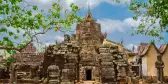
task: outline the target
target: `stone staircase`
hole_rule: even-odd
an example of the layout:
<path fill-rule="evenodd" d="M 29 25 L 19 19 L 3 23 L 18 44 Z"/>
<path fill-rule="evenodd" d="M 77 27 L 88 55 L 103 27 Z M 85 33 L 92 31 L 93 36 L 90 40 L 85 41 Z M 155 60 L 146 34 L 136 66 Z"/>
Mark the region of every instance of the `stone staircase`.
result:
<path fill-rule="evenodd" d="M 79 84 L 102 84 L 102 83 L 94 81 L 84 81 L 81 83 L 76 83 Z"/>
<path fill-rule="evenodd" d="M 83 81 L 83 84 L 95 84 L 95 81 Z"/>

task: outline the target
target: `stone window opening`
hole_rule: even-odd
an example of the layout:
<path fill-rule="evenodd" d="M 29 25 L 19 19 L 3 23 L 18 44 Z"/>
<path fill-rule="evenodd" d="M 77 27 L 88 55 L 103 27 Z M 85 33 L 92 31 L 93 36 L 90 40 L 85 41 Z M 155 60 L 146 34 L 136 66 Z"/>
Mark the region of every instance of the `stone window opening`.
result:
<path fill-rule="evenodd" d="M 86 72 L 86 80 L 92 80 L 92 70 L 91 69 L 87 69 Z"/>

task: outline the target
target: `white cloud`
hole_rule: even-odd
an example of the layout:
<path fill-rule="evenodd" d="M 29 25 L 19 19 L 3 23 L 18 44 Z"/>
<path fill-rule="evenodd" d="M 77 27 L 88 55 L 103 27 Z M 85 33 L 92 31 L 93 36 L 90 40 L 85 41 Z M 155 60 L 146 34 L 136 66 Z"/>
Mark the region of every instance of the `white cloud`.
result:
<path fill-rule="evenodd" d="M 123 28 L 124 29 L 123 27 L 126 25 L 121 21 L 119 20 L 105 19 L 100 19 L 102 20 L 97 20 L 97 23 L 100 23 L 102 31 L 102 32 L 106 32 L 105 31 L 109 33 L 111 33 L 115 31 L 117 31 L 124 32 Z"/>
<path fill-rule="evenodd" d="M 40 8 L 42 8 L 46 9 L 51 7 L 53 1 L 54 2 L 58 2 L 59 1 L 59 3 L 65 8 L 69 8 L 67 9 L 71 8 L 69 7 L 71 3 L 75 3 L 73 4 L 80 6 L 78 7 L 83 8 L 87 9 L 88 8 L 88 4 L 89 4 L 91 8 L 95 8 L 96 7 L 101 3 L 105 2 L 110 4 L 113 5 L 122 5 L 126 3 L 130 3 L 130 0 L 121 0 L 121 2 L 119 3 L 115 2 L 115 0 L 30 0 L 26 0 L 28 3 L 40 6 Z"/>
<path fill-rule="evenodd" d="M 134 51 L 134 52 L 138 52 L 137 51 L 138 46 L 133 44 L 129 44 L 125 46 L 127 49 L 132 50 L 133 49 L 133 45 L 135 50 Z"/>
<path fill-rule="evenodd" d="M 72 3 L 73 3 L 77 5 L 81 8 L 83 8 L 87 9 L 89 4 L 91 8 L 95 8 L 96 7 L 100 4 L 104 2 L 108 3 L 112 5 L 121 5 L 122 3 L 122 5 L 126 3 L 129 3 L 131 1 L 129 0 L 121 0 L 121 2 L 119 3 L 115 2 L 115 0 L 64 0 L 67 4 L 68 5 Z"/>
<path fill-rule="evenodd" d="M 133 20 L 132 18 L 128 18 L 123 21 L 127 23 L 132 27 L 135 27 L 133 30 L 142 30 L 138 28 L 135 28 L 138 27 L 141 23 L 144 27 L 143 30 L 146 31 L 154 31 L 152 30 L 156 31 L 160 31 L 160 24 L 159 23 L 160 19 L 157 19 L 153 17 L 149 17 L 145 16 L 146 17 L 139 16 L 137 21 Z M 155 22 L 154 24 L 152 23 Z M 154 28 L 155 27 L 157 28 Z"/>
<path fill-rule="evenodd" d="M 54 44 L 55 44 L 55 38 L 57 42 L 61 42 L 64 41 L 64 37 L 60 36 L 61 35 L 56 35 L 54 39 L 53 40 L 49 42 L 47 41 L 43 41 L 44 45 L 48 46 Z M 54 36 L 53 35 L 53 37 L 54 37 Z"/>
<path fill-rule="evenodd" d="M 114 2 L 117 0 L 102 0 L 113 5 L 119 5 L 128 4 L 132 1 L 130 0 L 120 0 L 120 3 Z"/>
<path fill-rule="evenodd" d="M 58 1 L 56 0 L 26 0 L 27 3 L 23 3 L 26 5 L 36 5 L 40 8 L 45 10 L 52 7 L 52 3 Z"/>
<path fill-rule="evenodd" d="M 131 26 L 138 26 L 139 22 L 139 21 L 140 20 L 136 21 L 131 18 L 126 18 L 126 20 L 125 18 L 123 22 L 128 25 Z"/>
<path fill-rule="evenodd" d="M 133 20 L 133 18 L 125 18 L 123 21 L 121 20 L 105 19 L 107 18 L 103 19 L 99 19 L 98 18 L 97 23 L 100 23 L 101 24 L 101 28 L 103 32 L 107 32 L 110 33 L 118 31 L 121 32 L 125 32 L 129 30 L 130 29 L 132 28 L 130 27 L 138 27 L 138 24 L 139 26 L 142 22 L 145 26 L 144 30 L 147 30 L 148 26 L 149 28 L 149 30 L 153 29 L 154 26 L 159 27 L 159 19 L 156 19 L 156 23 L 152 26 L 150 28 L 149 26 L 152 24 L 152 20 L 154 20 L 154 18 L 152 17 L 139 17 L 137 21 Z M 148 22 L 145 21 L 147 20 Z"/>
<path fill-rule="evenodd" d="M 117 31 L 121 32 L 125 32 L 127 30 L 131 28 L 131 26 L 136 26 L 138 23 L 134 20 L 131 18 L 127 18 L 122 21 L 120 20 L 104 19 L 99 19 L 98 18 L 97 23 L 100 23 L 102 31 L 102 32 L 106 32 L 111 33 Z"/>
<path fill-rule="evenodd" d="M 45 43 L 46 46 L 48 46 L 56 43 Z"/>
<path fill-rule="evenodd" d="M 57 35 L 55 36 L 57 37 L 55 37 L 58 42 L 60 42 L 64 41 L 64 37 Z"/>

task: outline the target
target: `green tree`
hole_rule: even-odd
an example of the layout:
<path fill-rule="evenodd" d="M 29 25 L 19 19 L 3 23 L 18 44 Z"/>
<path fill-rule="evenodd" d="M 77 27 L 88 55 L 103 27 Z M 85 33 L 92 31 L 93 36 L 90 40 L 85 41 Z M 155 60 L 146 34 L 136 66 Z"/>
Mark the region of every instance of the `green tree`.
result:
<path fill-rule="evenodd" d="M 167 25 L 168 27 L 168 0 L 131 0 L 130 7 L 129 5 L 130 10 L 132 10 L 135 14 L 135 16 L 133 18 L 134 20 L 139 21 L 139 25 L 138 26 L 133 28 L 135 30 L 134 34 L 143 34 L 155 37 L 159 37 L 160 40 L 164 39 L 163 37 L 163 33 L 164 33 L 168 32 Z M 156 25 L 157 24 L 159 25 Z"/>
<path fill-rule="evenodd" d="M 77 16 L 76 13 L 79 9 L 78 6 L 76 6 L 73 4 L 70 5 L 71 9 L 71 11 L 65 10 L 62 9 L 62 6 L 57 3 L 53 3 L 52 6 L 52 8 L 47 11 L 41 10 L 36 6 L 31 5 L 26 2 L 27 1 L 21 0 L 0 0 L 0 43 L 0 49 L 4 49 L 9 51 L 10 52 L 14 52 L 15 53 L 14 51 L 10 51 L 11 50 L 21 51 L 21 50 L 34 40 L 36 40 L 38 41 L 37 35 L 42 34 L 46 34 L 49 30 L 62 31 L 64 32 L 69 30 L 71 29 L 71 25 L 74 23 L 81 21 L 82 19 Z M 26 3 L 29 4 L 25 6 L 21 5 L 22 3 Z M 64 15 L 62 17 L 62 11 L 64 11 Z M 34 12 L 38 12 L 37 14 L 33 14 Z M 22 42 L 17 42 L 20 41 Z"/>

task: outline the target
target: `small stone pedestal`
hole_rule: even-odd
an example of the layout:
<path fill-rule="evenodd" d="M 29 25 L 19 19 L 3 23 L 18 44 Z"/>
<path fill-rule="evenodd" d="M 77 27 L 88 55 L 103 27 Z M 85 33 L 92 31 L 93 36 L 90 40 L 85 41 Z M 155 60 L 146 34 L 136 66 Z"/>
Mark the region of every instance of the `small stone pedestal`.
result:
<path fill-rule="evenodd" d="M 49 84 L 59 84 L 59 80 L 51 80 L 50 79 Z"/>
<path fill-rule="evenodd" d="M 97 81 L 96 81 L 92 84 L 103 84 L 101 83 Z"/>
<path fill-rule="evenodd" d="M 59 67 L 55 65 L 50 65 L 48 68 L 49 77 L 48 75 L 49 79 L 49 84 L 59 84 L 59 76 L 60 70 L 59 72 Z"/>

